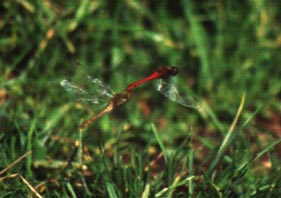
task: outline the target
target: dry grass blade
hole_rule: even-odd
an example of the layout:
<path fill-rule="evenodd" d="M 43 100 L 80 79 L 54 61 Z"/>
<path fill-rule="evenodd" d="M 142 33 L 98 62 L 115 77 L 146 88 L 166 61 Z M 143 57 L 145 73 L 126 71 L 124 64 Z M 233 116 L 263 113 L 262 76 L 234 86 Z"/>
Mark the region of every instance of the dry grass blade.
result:
<path fill-rule="evenodd" d="M 32 151 L 30 151 L 21 156 L 16 160 L 10 164 L 0 172 L 0 176 L 1 175 L 7 171 L 18 163 L 32 153 Z"/>
<path fill-rule="evenodd" d="M 223 153 L 229 144 L 231 140 L 232 135 L 234 131 L 234 129 L 242 112 L 244 105 L 246 96 L 245 92 L 242 96 L 241 102 L 231 126 L 230 127 L 222 143 L 212 164 L 210 170 L 213 170 L 217 164 L 221 157 Z"/>
<path fill-rule="evenodd" d="M 43 198 L 35 189 L 24 177 L 19 174 L 15 173 L 17 174 L 14 174 L 2 177 L 1 179 L 0 177 L 0 181 L 2 181 L 6 179 L 11 178 L 20 177 L 20 178 L 27 186 L 37 197 L 42 198 Z M 33 152 L 31 151 L 28 152 L 21 156 L 16 160 L 10 164 L 0 172 L 0 175 L 4 174 L 6 172 L 21 161 Z"/>

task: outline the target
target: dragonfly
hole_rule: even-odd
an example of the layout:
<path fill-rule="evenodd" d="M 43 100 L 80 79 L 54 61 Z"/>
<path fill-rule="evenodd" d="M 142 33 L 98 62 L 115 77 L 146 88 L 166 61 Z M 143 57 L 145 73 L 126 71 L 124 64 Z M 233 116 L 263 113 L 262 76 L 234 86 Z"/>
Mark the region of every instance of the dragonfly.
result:
<path fill-rule="evenodd" d="M 109 113 L 118 107 L 123 105 L 128 102 L 132 95 L 135 88 L 143 84 L 153 80 L 157 80 L 156 89 L 165 96 L 174 101 L 184 106 L 192 108 L 196 108 L 193 98 L 188 98 L 186 99 L 182 97 L 175 86 L 171 84 L 166 83 L 163 79 L 168 79 L 172 77 L 177 75 L 179 71 L 177 67 L 171 66 L 161 66 L 146 77 L 136 81 L 128 85 L 124 91 L 120 93 L 114 93 L 111 88 L 107 86 L 98 79 L 87 76 L 88 81 L 90 81 L 95 89 L 96 90 L 88 90 L 68 80 L 61 80 L 60 85 L 67 91 L 75 95 L 79 100 L 83 102 L 98 103 L 106 97 L 110 97 L 111 99 L 108 103 L 105 108 L 82 123 L 78 128 L 83 129 L 87 127 L 97 119 L 101 117 L 105 114 Z"/>

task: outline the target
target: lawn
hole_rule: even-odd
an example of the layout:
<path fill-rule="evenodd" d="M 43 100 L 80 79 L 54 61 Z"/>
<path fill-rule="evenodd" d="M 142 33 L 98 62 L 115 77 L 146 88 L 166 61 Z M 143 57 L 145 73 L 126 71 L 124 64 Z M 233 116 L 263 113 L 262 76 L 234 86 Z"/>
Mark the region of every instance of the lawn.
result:
<path fill-rule="evenodd" d="M 280 24 L 281 4 L 276 1 L 257 0 L 235 1 L 208 1 L 201 2 L 190 0 L 173 1 L 165 0 L 159 1 L 145 0 L 108 1 L 72 0 L 66 1 L 4 0 L 0 6 L 0 162 L 0 197 L 143 197 L 279 197 L 281 192 L 281 82 L 281 28 Z M 164 79 L 178 90 L 181 101 L 173 101 L 155 90 L 155 82 L 150 81 L 134 88 L 131 96 L 126 103 L 97 119 L 82 130 L 78 128 L 82 123 L 103 109 L 110 101 L 109 97 L 96 98 L 99 90 L 106 87 L 88 80 L 99 79 L 117 93 L 123 93 L 129 84 L 150 75 L 162 65 L 177 67 L 179 71 L 177 75 Z M 70 87 L 71 92 L 60 85 L 63 79 L 88 91 L 87 93 Z"/>

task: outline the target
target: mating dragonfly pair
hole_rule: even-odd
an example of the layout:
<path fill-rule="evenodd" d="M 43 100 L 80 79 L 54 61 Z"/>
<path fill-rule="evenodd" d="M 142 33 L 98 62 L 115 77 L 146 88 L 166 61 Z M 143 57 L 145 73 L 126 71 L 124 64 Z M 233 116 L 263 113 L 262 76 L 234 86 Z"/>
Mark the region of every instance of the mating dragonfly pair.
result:
<path fill-rule="evenodd" d="M 87 76 L 88 79 L 96 88 L 97 95 L 93 95 L 90 91 L 84 89 L 68 80 L 62 80 L 60 84 L 69 92 L 77 96 L 80 101 L 83 101 L 95 103 L 99 103 L 101 99 L 103 99 L 106 97 L 110 97 L 111 99 L 108 104 L 104 109 L 88 119 L 81 124 L 79 128 L 84 129 L 85 128 L 97 119 L 105 114 L 110 112 L 114 110 L 115 108 L 120 106 L 128 102 L 132 94 L 134 89 L 140 85 L 152 80 L 157 80 L 156 89 L 165 96 L 171 100 L 176 102 L 186 107 L 196 108 L 196 104 L 194 100 L 190 97 L 183 98 L 179 93 L 177 89 L 174 85 L 166 83 L 164 80 L 177 75 L 178 73 L 178 68 L 171 66 L 161 66 L 150 75 L 144 78 L 134 82 L 128 85 L 126 89 L 121 93 L 115 93 L 107 86 L 98 79 Z"/>

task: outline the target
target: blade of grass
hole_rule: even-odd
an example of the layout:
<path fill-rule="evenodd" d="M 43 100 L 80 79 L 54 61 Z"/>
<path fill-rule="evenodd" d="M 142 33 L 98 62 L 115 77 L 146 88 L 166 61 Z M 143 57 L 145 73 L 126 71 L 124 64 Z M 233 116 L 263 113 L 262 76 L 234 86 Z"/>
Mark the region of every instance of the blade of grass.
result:
<path fill-rule="evenodd" d="M 164 146 L 164 144 L 160 136 L 159 135 L 159 134 L 154 124 L 152 123 L 151 122 L 151 127 L 157 141 L 162 151 L 164 156 L 165 162 L 167 162 L 167 151 Z"/>
<path fill-rule="evenodd" d="M 43 138 L 41 139 L 40 143 L 41 145 L 45 145 L 47 141 L 48 141 L 50 137 L 53 133 L 55 131 L 51 130 L 57 125 L 60 120 L 64 118 L 65 114 L 68 112 L 71 107 L 71 105 L 70 104 L 66 104 L 61 107 L 62 108 L 56 109 L 52 112 L 49 112 L 48 118 L 47 118 L 45 122 L 45 126 L 43 127 L 42 132 L 43 133 L 45 134 Z"/>
<path fill-rule="evenodd" d="M 115 189 L 114 184 L 110 182 L 106 182 L 106 190 L 107 188 L 108 195 L 110 198 L 114 198 L 118 197 L 116 192 Z"/>
<path fill-rule="evenodd" d="M 274 142 L 273 142 L 270 144 L 268 146 L 258 153 L 251 159 L 238 167 L 238 170 L 241 170 L 251 162 L 259 158 L 266 153 L 273 149 L 274 147 L 275 146 L 280 143 L 281 143 L 281 137 L 280 139 Z"/>
<path fill-rule="evenodd" d="M 148 182 L 145 186 L 145 188 L 142 194 L 142 198 L 148 198 L 149 197 L 150 189 L 150 185 Z"/>
<path fill-rule="evenodd" d="M 19 176 L 21 179 L 28 187 L 37 197 L 42 198 L 44 197 L 40 195 L 36 190 L 23 176 L 19 175 Z"/>
<path fill-rule="evenodd" d="M 1 175 L 7 171 L 18 163 L 32 153 L 32 151 L 28 151 L 28 152 L 21 156 L 16 160 L 10 164 L 5 168 L 1 171 L 0 170 L 0 175 Z"/>
<path fill-rule="evenodd" d="M 166 187 L 164 188 L 155 194 L 155 197 L 165 197 L 163 196 L 168 190 L 168 188 Z"/>
<path fill-rule="evenodd" d="M 32 149 L 33 138 L 33 134 L 35 130 L 35 128 L 37 121 L 38 120 L 34 119 L 31 124 L 28 132 L 27 141 L 27 146 L 26 150 L 29 151 Z M 31 169 L 32 165 L 32 156 L 28 156 L 26 160 L 27 175 L 32 176 L 33 172 Z"/>
<path fill-rule="evenodd" d="M 263 105 L 262 105 L 255 110 L 248 118 L 249 119 L 246 119 L 244 123 L 243 122 L 242 127 L 245 127 L 252 119 L 253 121 L 253 119 L 261 110 L 262 109 L 263 109 L 266 104 L 265 104 Z"/>
<path fill-rule="evenodd" d="M 66 186 L 69 191 L 71 195 L 71 197 L 76 198 L 77 198 L 77 194 L 76 196 L 75 191 L 72 186 L 71 183 L 67 182 Z"/>
<path fill-rule="evenodd" d="M 177 176 L 171 186 L 169 187 L 168 196 L 167 196 L 168 198 L 173 197 L 173 193 L 175 189 L 176 191 L 176 188 L 186 184 L 190 182 L 188 181 L 190 181 L 196 176 L 190 176 L 181 181 L 181 176 Z"/>
<path fill-rule="evenodd" d="M 82 135 L 83 130 L 79 130 L 79 138 L 75 143 L 76 146 L 78 147 L 77 152 L 79 165 L 82 171 L 83 167 L 83 140 L 82 142 L 83 138 L 83 133 Z M 93 194 L 90 191 L 86 182 L 86 180 L 83 174 L 80 172 L 79 174 L 80 176 L 84 187 L 87 195 L 90 196 Z"/>
<path fill-rule="evenodd" d="M 242 96 L 240 105 L 238 109 L 237 113 L 232 124 L 227 133 L 219 149 L 215 158 L 210 167 L 210 170 L 208 171 L 212 172 L 213 168 L 214 169 L 218 162 L 221 158 L 222 155 L 226 149 L 229 144 L 230 144 L 232 135 L 234 131 L 234 129 L 242 112 L 244 106 L 246 94 L 244 93 Z"/>
<path fill-rule="evenodd" d="M 193 172 L 194 154 L 193 146 L 192 142 L 193 138 L 193 134 L 189 144 L 189 148 L 190 148 L 188 157 L 189 161 L 188 168 L 190 169 L 188 170 L 191 174 Z M 190 196 L 192 197 L 193 193 L 193 181 L 191 178 L 188 182 L 188 187 L 189 185 L 188 191 Z"/>
<path fill-rule="evenodd" d="M 155 197 L 172 197 L 173 195 L 174 190 L 178 187 L 185 185 L 191 180 L 195 178 L 195 176 L 190 176 L 181 181 L 180 182 L 181 176 L 177 176 L 173 182 L 171 186 L 167 187 L 165 187 L 161 190 L 155 194 Z M 164 196 L 165 193 L 170 193 L 166 196 Z"/>

